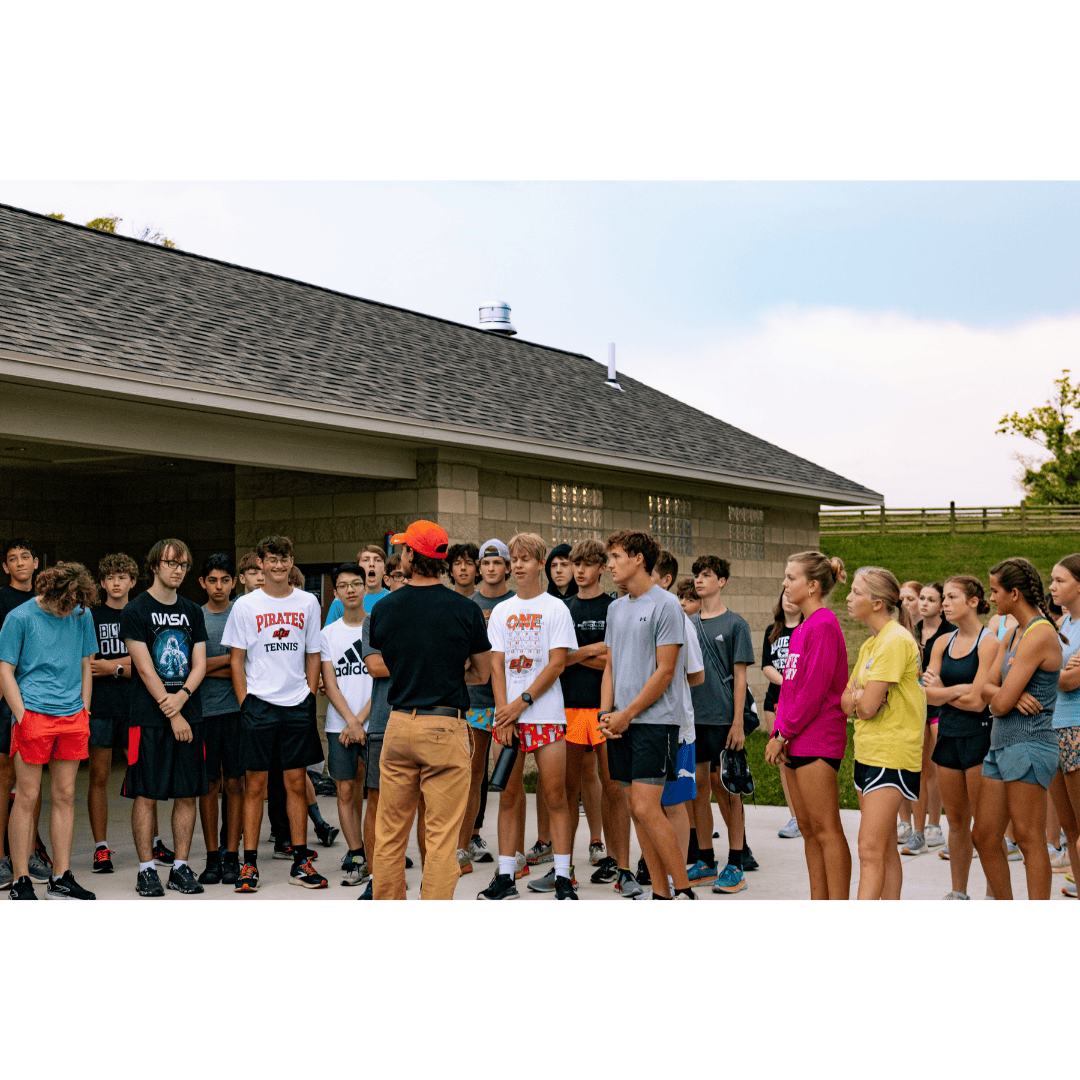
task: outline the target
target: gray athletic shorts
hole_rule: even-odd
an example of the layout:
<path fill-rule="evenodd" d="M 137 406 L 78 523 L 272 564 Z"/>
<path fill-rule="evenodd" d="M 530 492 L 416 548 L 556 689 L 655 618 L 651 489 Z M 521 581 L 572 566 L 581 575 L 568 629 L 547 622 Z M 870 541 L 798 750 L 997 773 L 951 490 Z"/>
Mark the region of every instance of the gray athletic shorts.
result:
<path fill-rule="evenodd" d="M 338 733 L 327 732 L 327 760 L 329 776 L 334 780 L 355 780 L 359 770 L 363 780 L 363 773 L 360 768 L 362 759 L 365 763 L 367 758 L 366 749 L 355 742 L 347 746 L 341 746 Z"/>
<path fill-rule="evenodd" d="M 384 736 L 381 734 L 369 736 L 367 747 L 365 786 L 369 788 L 378 789 L 380 785 L 380 760 Z"/>

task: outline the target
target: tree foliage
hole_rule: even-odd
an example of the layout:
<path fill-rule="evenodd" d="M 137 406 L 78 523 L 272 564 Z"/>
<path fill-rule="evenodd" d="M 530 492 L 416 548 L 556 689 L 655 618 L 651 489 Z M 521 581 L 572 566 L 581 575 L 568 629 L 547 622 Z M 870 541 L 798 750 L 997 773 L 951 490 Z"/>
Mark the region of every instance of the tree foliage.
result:
<path fill-rule="evenodd" d="M 1074 385 L 1070 378 L 1070 369 L 1064 369 L 1060 378 L 1054 381 L 1055 391 L 1050 400 L 1026 414 L 1012 413 L 999 420 L 998 434 L 1016 434 L 1035 442 L 1050 456 L 1049 460 L 1040 462 L 1036 459 L 1020 458 L 1024 471 L 1020 482 L 1027 495 L 1026 501 L 1036 504 L 1080 504 L 1080 432 L 1074 430 L 1076 409 L 1080 409 L 1080 382 Z"/>
<path fill-rule="evenodd" d="M 176 248 L 176 243 L 149 225 L 145 225 L 141 231 L 135 231 L 131 234 L 135 239 L 148 243 L 167 248 Z M 123 219 L 117 216 L 106 216 L 93 219 L 86 223 L 86 227 L 101 231 L 115 234 L 117 226 Z M 46 216 L 58 220 L 65 220 L 65 215 L 59 211 Z"/>

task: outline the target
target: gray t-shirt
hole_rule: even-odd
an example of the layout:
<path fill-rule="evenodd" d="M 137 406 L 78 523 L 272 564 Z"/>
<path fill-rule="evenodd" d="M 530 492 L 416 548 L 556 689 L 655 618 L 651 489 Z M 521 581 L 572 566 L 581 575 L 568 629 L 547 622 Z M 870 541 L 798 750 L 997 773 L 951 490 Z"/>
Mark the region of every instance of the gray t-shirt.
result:
<path fill-rule="evenodd" d="M 230 678 L 209 677 L 204 679 L 201 685 L 202 707 L 203 717 L 207 718 L 240 711 L 240 707 Z M 221 640 L 233 602 L 229 606 L 223 613 L 213 613 L 205 604 L 202 609 L 207 634 L 206 649 L 206 659 L 228 655 L 231 649 L 221 646 Z"/>
<path fill-rule="evenodd" d="M 677 597 L 655 585 L 636 599 L 628 595 L 614 601 L 608 609 L 605 643 L 612 651 L 612 669 L 614 684 L 614 706 L 616 710 L 626 709 L 637 696 L 656 669 L 656 648 L 667 645 L 685 645 L 685 617 Z M 683 717 L 682 686 L 686 683 L 685 649 L 680 648 L 673 678 L 658 699 L 632 720 L 631 724 L 680 725 Z"/>
<path fill-rule="evenodd" d="M 695 722 L 697 726 L 732 726 L 734 713 L 733 682 L 733 663 L 753 664 L 755 659 L 750 628 L 744 619 L 729 609 L 721 615 L 707 619 L 700 619 L 699 641 L 703 652 L 705 682 L 691 688 Z M 699 623 L 698 618 L 692 617 L 691 622 L 696 628 Z"/>
<path fill-rule="evenodd" d="M 385 734 L 391 709 L 388 698 L 391 680 L 387 677 L 373 678 L 372 682 L 371 703 L 367 733 L 370 736 L 381 737 Z M 362 657 L 365 661 L 371 655 L 381 655 L 380 651 L 370 646 L 370 619 L 365 619 L 362 628 Z"/>
<path fill-rule="evenodd" d="M 486 684 L 480 685 L 467 685 L 471 709 L 494 709 L 495 703 L 492 686 L 490 680 Z M 485 597 L 478 591 L 474 592 L 471 598 L 482 610 L 486 627 L 490 619 L 491 612 L 497 605 L 515 594 L 511 590 L 497 597 Z"/>

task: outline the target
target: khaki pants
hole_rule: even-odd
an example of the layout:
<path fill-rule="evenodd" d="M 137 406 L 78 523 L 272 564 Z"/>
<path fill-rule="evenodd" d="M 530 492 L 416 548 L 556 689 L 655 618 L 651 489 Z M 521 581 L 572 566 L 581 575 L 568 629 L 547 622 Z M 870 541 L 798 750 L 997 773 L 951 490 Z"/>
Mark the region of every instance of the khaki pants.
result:
<path fill-rule="evenodd" d="M 460 874 L 456 856 L 458 836 L 468 800 L 471 776 L 471 740 L 466 719 L 395 711 L 390 713 L 380 760 L 381 779 L 372 870 L 374 899 L 405 899 L 405 851 L 421 791 L 425 800 L 426 861 L 423 869 L 422 896 L 424 900 L 451 900 Z"/>

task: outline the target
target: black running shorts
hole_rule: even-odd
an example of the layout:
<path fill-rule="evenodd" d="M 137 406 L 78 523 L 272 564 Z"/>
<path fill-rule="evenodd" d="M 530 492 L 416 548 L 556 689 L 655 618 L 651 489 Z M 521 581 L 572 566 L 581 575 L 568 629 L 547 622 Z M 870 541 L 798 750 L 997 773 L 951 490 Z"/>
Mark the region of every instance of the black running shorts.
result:
<path fill-rule="evenodd" d="M 964 737 L 947 736 L 939 734 L 931 758 L 934 763 L 944 768 L 961 771 L 981 765 L 990 748 L 991 738 L 991 730 L 988 724 L 985 730 L 974 736 Z"/>
<path fill-rule="evenodd" d="M 893 787 L 899 790 L 905 799 L 915 802 L 918 798 L 920 789 L 920 773 L 906 770 L 900 770 L 862 764 L 856 760 L 854 764 L 853 777 L 854 786 L 860 794 L 865 795 L 880 788 Z"/>
<path fill-rule="evenodd" d="M 279 752 L 281 768 L 286 771 L 306 767 L 320 763 L 324 756 L 316 720 L 316 698 L 310 693 L 303 701 L 294 706 L 273 705 L 249 693 L 241 706 L 240 764 L 245 771 L 268 772 L 275 750 Z"/>
<path fill-rule="evenodd" d="M 121 794 L 132 799 L 139 797 L 161 801 L 179 798 L 195 798 L 207 793 L 208 785 L 204 749 L 203 721 L 190 724 L 193 735 L 192 742 L 177 741 L 170 725 L 129 728 L 128 754 L 128 766 Z"/>
<path fill-rule="evenodd" d="M 243 777 L 244 772 L 240 767 L 240 737 L 241 715 L 238 711 L 204 718 L 204 737 L 205 753 L 208 777 L 211 781 L 222 776 L 231 779 Z"/>
<path fill-rule="evenodd" d="M 721 757 L 731 731 L 731 725 L 695 725 L 695 764 L 709 763 L 711 771 L 720 767 Z"/>
<path fill-rule="evenodd" d="M 677 778 L 678 725 L 668 725 L 632 723 L 619 739 L 607 739 L 609 773 L 613 779 L 628 787 L 633 781 L 660 786 Z"/>
<path fill-rule="evenodd" d="M 128 749 L 128 717 L 119 718 L 103 716 L 90 716 L 89 746 L 110 749 Z"/>

